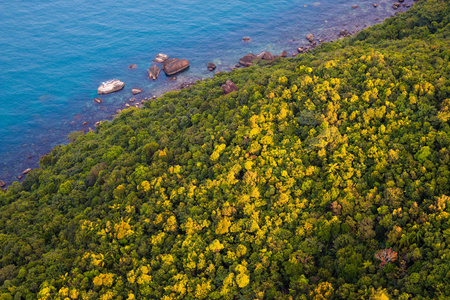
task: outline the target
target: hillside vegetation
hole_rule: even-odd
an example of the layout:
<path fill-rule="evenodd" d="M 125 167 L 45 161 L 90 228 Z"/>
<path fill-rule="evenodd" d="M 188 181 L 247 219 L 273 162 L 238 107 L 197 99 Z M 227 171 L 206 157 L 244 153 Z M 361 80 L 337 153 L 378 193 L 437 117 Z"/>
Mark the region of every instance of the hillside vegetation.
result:
<path fill-rule="evenodd" d="M 54 149 L 40 161 L 40 168 L 30 172 L 22 184 L 16 183 L 0 194 L 0 299 L 370 299 L 450 299 L 450 90 L 450 1 L 430 0 L 419 2 L 409 11 L 343 40 L 323 45 L 307 54 L 217 75 L 188 89 L 169 93 L 139 109 L 126 109 L 111 122 L 102 122 L 95 132 L 70 134 L 71 143 Z M 239 91 L 224 95 L 221 86 L 229 78 L 239 87 Z"/>

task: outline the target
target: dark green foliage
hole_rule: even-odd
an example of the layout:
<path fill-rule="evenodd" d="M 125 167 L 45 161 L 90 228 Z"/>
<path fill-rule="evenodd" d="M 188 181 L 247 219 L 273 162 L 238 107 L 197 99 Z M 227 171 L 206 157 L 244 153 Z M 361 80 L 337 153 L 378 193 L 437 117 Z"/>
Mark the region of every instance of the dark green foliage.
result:
<path fill-rule="evenodd" d="M 350 37 L 318 48 L 305 55 L 218 75 L 185 90 L 168 93 L 155 101 L 147 102 L 144 109 L 127 108 L 113 122 L 102 122 L 95 132 L 70 134 L 71 144 L 57 147 L 40 161 L 42 167 L 29 173 L 23 184 L 15 183 L 0 195 L 0 299 L 373 299 L 450 299 L 450 169 L 450 63 L 450 4 L 446 1 L 419 1 L 410 11 Z M 221 87 L 228 78 L 238 85 L 239 91 L 224 96 Z"/>

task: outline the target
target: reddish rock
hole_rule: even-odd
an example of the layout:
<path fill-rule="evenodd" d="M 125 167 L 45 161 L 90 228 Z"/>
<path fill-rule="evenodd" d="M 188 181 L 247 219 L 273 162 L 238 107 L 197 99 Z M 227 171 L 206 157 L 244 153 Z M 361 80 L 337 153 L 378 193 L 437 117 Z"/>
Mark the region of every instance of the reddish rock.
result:
<path fill-rule="evenodd" d="M 352 7 L 353 9 L 358 8 L 358 5 L 353 5 Z"/>
<path fill-rule="evenodd" d="M 311 43 L 315 42 L 314 41 L 314 35 L 312 34 L 308 34 L 306 37 L 307 40 Z"/>
<path fill-rule="evenodd" d="M 19 180 L 23 178 L 23 177 L 24 176 L 20 175 L 17 177 Z"/>
<path fill-rule="evenodd" d="M 21 173 L 23 174 L 27 174 L 33 169 L 30 168 L 28 168 Z"/>
<path fill-rule="evenodd" d="M 102 103 L 103 100 L 100 98 L 95 98 L 94 101 L 99 104 Z"/>
<path fill-rule="evenodd" d="M 224 94 L 228 94 L 234 91 L 238 91 L 238 87 L 230 80 L 227 80 L 225 84 L 223 85 L 222 86 Z"/>
<path fill-rule="evenodd" d="M 257 56 L 251 53 L 246 55 L 240 59 L 239 58 L 239 63 L 244 66 L 247 67 L 251 66 L 253 65 L 253 61 L 257 59 Z"/>
<path fill-rule="evenodd" d="M 84 121 L 82 124 L 83 126 L 87 124 L 87 121 Z"/>
<path fill-rule="evenodd" d="M 265 52 L 263 52 L 257 55 L 257 58 L 269 61 L 273 60 L 276 58 L 270 53 L 272 52 L 267 51 Z"/>
<path fill-rule="evenodd" d="M 134 69 L 138 67 L 137 64 L 131 64 L 130 66 L 129 64 L 129 69 Z"/>
<path fill-rule="evenodd" d="M 374 2 L 373 7 L 375 7 L 376 9 L 377 5 L 376 2 L 375 4 Z"/>
<path fill-rule="evenodd" d="M 4 181 L 0 180 L 0 188 L 4 187 L 6 185 Z"/>
<path fill-rule="evenodd" d="M 213 71 L 216 67 L 217 66 L 213 63 L 209 63 L 208 62 L 207 67 L 209 71 Z"/>
<path fill-rule="evenodd" d="M 158 66 L 154 65 L 153 65 L 149 68 L 148 72 L 149 78 L 155 80 L 157 79 L 160 73 L 160 70 Z"/>
<path fill-rule="evenodd" d="M 245 42 L 251 41 L 251 38 L 249 37 L 244 37 L 241 39 Z"/>
<path fill-rule="evenodd" d="M 183 59 L 173 58 L 174 59 L 169 59 L 164 62 L 162 66 L 162 69 L 168 77 L 169 76 L 178 73 L 185 70 L 189 67 L 190 63 L 187 59 Z"/>

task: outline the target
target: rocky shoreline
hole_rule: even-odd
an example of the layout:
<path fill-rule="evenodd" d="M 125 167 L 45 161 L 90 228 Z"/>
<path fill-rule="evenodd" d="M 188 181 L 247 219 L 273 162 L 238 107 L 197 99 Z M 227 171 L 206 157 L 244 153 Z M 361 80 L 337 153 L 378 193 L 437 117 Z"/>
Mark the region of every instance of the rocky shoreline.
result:
<path fill-rule="evenodd" d="M 205 62 L 206 70 L 210 72 L 217 70 L 214 75 L 224 72 L 228 72 L 243 67 L 250 67 L 254 63 L 262 60 L 271 61 L 277 58 L 295 57 L 304 54 L 326 42 L 332 42 L 338 39 L 353 35 L 368 27 L 356 24 L 357 29 L 353 30 L 349 28 L 337 29 L 332 28 L 327 32 L 319 32 L 307 34 L 302 41 L 291 40 L 294 49 L 285 50 L 279 55 L 274 55 L 268 51 L 264 51 L 258 54 L 249 53 L 243 56 L 234 66 L 224 65 L 217 65 L 211 62 Z M 152 65 L 148 70 L 149 79 L 156 80 L 159 76 L 162 69 L 170 81 L 177 81 L 177 76 L 172 76 L 189 68 L 190 62 L 186 59 L 181 59 L 175 58 L 171 59 L 166 54 L 159 53 L 153 61 L 155 63 L 162 64 L 161 69 L 156 65 Z M 128 101 L 117 107 L 115 111 L 117 115 L 124 109 L 131 107 L 141 108 L 145 102 L 154 100 L 158 97 L 137 87 L 133 87 L 130 91 L 133 96 L 140 94 L 139 98 L 133 97 L 128 99 Z M 400 12 L 404 12 L 410 8 L 413 3 L 420 0 L 410 0 L 408 4 L 403 0 L 396 0 L 392 2 L 392 17 Z M 201 77 L 194 80 L 182 82 L 176 86 L 162 91 L 162 94 L 171 91 L 181 90 L 192 86 L 210 77 Z M 237 90 L 234 83 L 226 81 L 223 86 L 224 94 Z M 88 121 L 85 120 L 81 122 L 80 131 L 88 132 L 96 130 L 88 126 Z M 27 168 L 16 176 L 18 181 L 22 180 L 33 168 Z M 5 190 L 13 181 L 9 182 L 6 178 L 0 181 L 0 189 Z M 252 43 L 252 38 L 247 36 L 242 38 L 242 43 Z M 102 98 L 97 97 L 92 100 L 98 104 L 103 102 Z M 138 69 L 138 64 L 129 64 L 129 69 Z M 126 84 L 121 85 L 114 88 L 113 92 L 121 90 Z M 95 128 L 101 121 L 92 122 Z M 373 8 L 377 9 L 378 3 L 372 3 Z M 113 119 L 116 114 L 111 114 L 108 119 Z M 358 9 L 358 5 L 352 5 L 352 9 Z M 382 20 L 375 18 L 375 21 L 381 22 Z M 343 28 L 347 24 L 342 24 Z M 99 94 L 105 94 L 100 92 L 99 86 Z M 28 157 L 29 161 L 33 157 Z M 104 109 L 99 106 L 98 109 Z M 291 55 L 287 52 L 291 52 Z"/>

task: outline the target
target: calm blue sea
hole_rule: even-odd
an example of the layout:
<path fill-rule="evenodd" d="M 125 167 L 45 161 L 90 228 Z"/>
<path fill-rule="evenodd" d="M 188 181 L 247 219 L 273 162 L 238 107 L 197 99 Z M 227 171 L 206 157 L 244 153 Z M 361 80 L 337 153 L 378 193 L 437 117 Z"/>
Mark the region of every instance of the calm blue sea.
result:
<path fill-rule="evenodd" d="M 140 99 L 150 95 L 157 95 L 183 82 L 213 76 L 205 70 L 207 62 L 214 62 L 220 70 L 230 70 L 240 57 L 250 52 L 257 53 L 266 50 L 278 55 L 285 49 L 291 55 L 299 45 L 306 44 L 305 35 L 311 33 L 324 38 L 333 37 L 341 30 L 355 31 L 376 23 L 393 14 L 392 1 L 387 0 L 281 1 L 232 0 L 228 1 L 176 0 L 169 1 L 78 0 L 12 0 L 0 2 L 0 178 L 9 184 L 28 167 L 37 167 L 38 159 L 56 145 L 67 142 L 65 137 L 72 131 L 93 128 L 96 121 L 107 119 L 132 98 L 131 87 L 141 87 L 145 92 L 135 98 Z M 178 75 L 178 80 L 170 83 L 163 73 L 155 82 L 148 80 L 147 71 L 156 55 L 161 52 L 171 56 L 190 60 L 191 66 L 189 70 Z M 104 102 L 100 105 L 93 102 L 99 83 L 112 78 L 118 78 L 126 83 L 125 90 L 102 97 Z M 241 40 L 245 36 L 250 36 L 253 42 L 245 43 Z M 138 69 L 128 69 L 129 64 L 138 64 Z M 373 1 L 379 5 L 373 8 Z"/>

